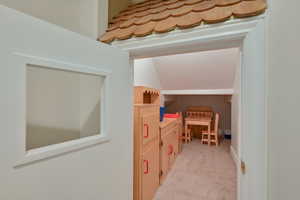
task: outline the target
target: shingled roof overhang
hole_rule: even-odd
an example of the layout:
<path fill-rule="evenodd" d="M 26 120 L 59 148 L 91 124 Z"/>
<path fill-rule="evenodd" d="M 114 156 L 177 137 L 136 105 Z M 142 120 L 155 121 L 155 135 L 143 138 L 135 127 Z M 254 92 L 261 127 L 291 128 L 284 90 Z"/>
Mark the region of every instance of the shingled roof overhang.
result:
<path fill-rule="evenodd" d="M 259 15 L 265 12 L 267 5 L 265 0 L 149 0 L 136 4 L 130 5 L 126 10 L 122 11 L 116 16 L 112 20 L 105 34 L 100 37 L 99 40 L 106 43 L 110 43 L 115 40 L 125 40 L 134 37 L 144 37 L 153 33 L 164 33 L 169 32 L 177 28 L 180 29 L 187 29 L 204 24 L 213 24 L 223 22 L 230 19 L 251 17 Z"/>

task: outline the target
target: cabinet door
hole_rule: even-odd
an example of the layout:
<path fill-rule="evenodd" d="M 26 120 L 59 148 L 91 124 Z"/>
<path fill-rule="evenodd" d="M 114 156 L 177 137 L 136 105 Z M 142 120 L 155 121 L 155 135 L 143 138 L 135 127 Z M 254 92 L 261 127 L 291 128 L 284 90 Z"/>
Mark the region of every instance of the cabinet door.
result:
<path fill-rule="evenodd" d="M 169 166 L 169 148 L 168 139 L 168 135 L 164 135 L 161 139 L 160 156 L 160 167 L 161 173 L 160 180 L 160 184 L 162 184 L 168 172 Z"/>
<path fill-rule="evenodd" d="M 179 137 L 178 130 L 177 126 L 175 127 L 174 127 L 171 134 L 172 134 L 172 138 L 173 152 L 174 157 L 176 157 L 178 153 L 178 149 Z"/>
<path fill-rule="evenodd" d="M 141 183 L 142 183 L 141 187 L 141 191 L 142 199 L 140 200 L 152 200 L 158 187 L 159 187 L 159 140 L 155 140 L 150 144 L 146 150 L 142 155 L 141 164 L 141 171 L 142 175 L 141 176 L 142 178 Z"/>
<path fill-rule="evenodd" d="M 176 132 L 174 128 L 169 134 L 168 137 L 168 153 L 169 161 L 168 166 L 169 170 L 170 170 L 175 160 L 176 155 L 175 151 L 179 148 L 176 148 Z"/>
<path fill-rule="evenodd" d="M 144 114 L 142 117 L 142 130 L 143 128 L 142 135 L 142 140 L 144 145 L 148 143 L 148 142 L 152 140 L 156 137 L 158 137 L 159 133 L 159 117 L 157 112 L 155 112 L 148 114 Z"/>
<path fill-rule="evenodd" d="M 162 174 L 161 175 L 160 180 L 160 184 L 162 184 L 173 164 L 175 160 L 175 150 L 177 149 L 178 152 L 178 148 L 175 145 L 175 139 L 176 133 L 175 135 L 174 131 L 171 131 L 162 137 L 162 145 L 160 151 L 160 166 Z"/>

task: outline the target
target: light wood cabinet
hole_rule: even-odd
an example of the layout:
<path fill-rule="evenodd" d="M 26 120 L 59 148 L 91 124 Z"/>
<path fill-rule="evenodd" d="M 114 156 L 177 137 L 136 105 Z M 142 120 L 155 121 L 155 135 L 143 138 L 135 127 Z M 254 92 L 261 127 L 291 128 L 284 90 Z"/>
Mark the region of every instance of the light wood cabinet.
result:
<path fill-rule="evenodd" d="M 134 200 L 152 200 L 159 185 L 160 166 L 159 165 L 160 160 L 159 151 L 159 106 L 159 90 L 149 88 L 141 87 L 135 87 L 134 110 Z"/>
<path fill-rule="evenodd" d="M 154 197 L 155 192 L 159 185 L 159 124 L 159 106 L 150 104 L 135 104 L 134 107 L 134 200 L 150 200 Z"/>
<path fill-rule="evenodd" d="M 163 122 L 159 122 L 160 102 L 159 96 L 160 94 L 159 90 L 142 87 L 135 87 L 134 110 L 134 200 L 152 200 L 156 191 L 170 170 L 180 150 L 180 126 L 182 126 L 179 119 L 170 119 L 166 118 Z"/>
<path fill-rule="evenodd" d="M 147 147 L 143 153 L 141 161 L 142 161 L 142 165 L 141 167 L 142 171 L 141 182 L 141 192 L 142 200 L 152 200 L 153 197 L 156 191 L 159 186 L 159 140 L 156 140 L 152 142 L 152 144 Z"/>

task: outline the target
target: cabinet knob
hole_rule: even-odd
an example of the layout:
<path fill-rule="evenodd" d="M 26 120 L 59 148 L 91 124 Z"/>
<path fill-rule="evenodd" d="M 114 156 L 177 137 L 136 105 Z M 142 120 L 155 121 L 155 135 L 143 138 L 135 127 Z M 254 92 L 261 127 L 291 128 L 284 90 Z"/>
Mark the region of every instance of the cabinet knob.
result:
<path fill-rule="evenodd" d="M 149 125 L 148 124 L 144 124 L 144 138 L 148 138 L 149 136 Z M 145 130 L 146 128 L 146 132 Z"/>
<path fill-rule="evenodd" d="M 171 155 L 173 152 L 173 146 L 171 145 L 167 146 L 169 147 L 168 155 Z"/>
<path fill-rule="evenodd" d="M 144 174 L 148 174 L 149 172 L 149 160 L 144 160 Z"/>

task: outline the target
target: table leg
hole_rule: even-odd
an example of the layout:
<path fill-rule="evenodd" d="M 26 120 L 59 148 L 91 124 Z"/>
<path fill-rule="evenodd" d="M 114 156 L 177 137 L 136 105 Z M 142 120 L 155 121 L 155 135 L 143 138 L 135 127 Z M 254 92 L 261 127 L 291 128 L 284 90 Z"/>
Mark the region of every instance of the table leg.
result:
<path fill-rule="evenodd" d="M 211 143 L 211 131 L 210 122 L 208 125 L 208 144 L 210 147 Z"/>
<path fill-rule="evenodd" d="M 187 143 L 187 134 L 188 126 L 186 121 L 185 126 L 185 143 Z"/>

